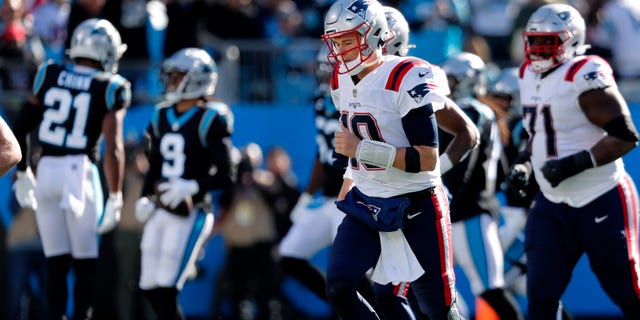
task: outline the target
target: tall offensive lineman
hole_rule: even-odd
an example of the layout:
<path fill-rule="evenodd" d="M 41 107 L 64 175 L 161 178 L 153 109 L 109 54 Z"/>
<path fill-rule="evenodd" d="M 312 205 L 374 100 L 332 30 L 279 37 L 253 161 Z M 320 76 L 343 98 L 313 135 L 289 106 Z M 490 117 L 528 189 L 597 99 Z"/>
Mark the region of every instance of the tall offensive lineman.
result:
<path fill-rule="evenodd" d="M 522 186 L 532 171 L 540 187 L 529 210 L 525 230 L 525 243 L 527 262 L 528 319 L 549 319 L 557 315 L 559 300 L 570 281 L 573 269 L 583 254 L 588 256 L 591 268 L 606 293 L 628 319 L 640 319 L 640 253 L 638 238 L 639 207 L 637 190 L 634 182 L 624 168 L 622 157 L 638 144 L 638 134 L 631 118 L 629 109 L 618 89 L 610 65 L 599 56 L 585 55 L 586 23 L 577 10 L 569 5 L 556 3 L 540 7 L 530 16 L 523 33 L 525 60 L 518 71 L 523 124 L 530 138 L 527 151 L 520 155 L 508 177 L 512 186 Z"/>
<path fill-rule="evenodd" d="M 149 141 L 149 168 L 144 184 L 141 198 L 136 201 L 136 218 L 142 222 L 146 222 L 141 242 L 141 272 L 139 285 L 155 311 L 159 319 L 183 319 L 178 300 L 178 294 L 187 279 L 188 270 L 193 264 L 211 231 L 214 223 L 209 194 L 211 190 L 231 187 L 235 175 L 230 157 L 233 126 L 233 115 L 227 104 L 212 99 L 218 77 L 216 64 L 206 51 L 196 48 L 183 48 L 163 62 L 162 73 L 166 87 L 165 100 L 154 112 L 145 136 Z"/>
<path fill-rule="evenodd" d="M 46 290 L 52 319 L 62 319 L 65 315 L 67 300 L 67 275 L 72 266 L 75 273 L 74 302 L 73 319 L 85 319 L 90 316 L 98 251 L 98 237 L 96 231 L 102 233 L 112 230 L 119 220 L 122 204 L 122 184 L 124 168 L 124 149 L 122 123 L 131 95 L 129 82 L 117 73 L 118 61 L 126 49 L 117 30 L 106 20 L 90 19 L 83 22 L 74 30 L 68 55 L 75 62 L 69 66 L 47 62 L 40 66 L 35 78 L 32 97 L 26 102 L 15 123 L 15 132 L 23 152 L 22 160 L 18 165 L 17 179 L 14 186 L 16 197 L 21 206 L 35 208 L 37 223 L 47 261 L 48 283 Z M 27 135 L 37 126 L 37 139 L 42 147 L 42 156 L 39 162 L 36 179 L 27 162 L 28 156 Z M 103 194 L 97 167 L 97 143 L 102 133 L 105 143 L 103 166 L 110 194 L 103 212 Z"/>

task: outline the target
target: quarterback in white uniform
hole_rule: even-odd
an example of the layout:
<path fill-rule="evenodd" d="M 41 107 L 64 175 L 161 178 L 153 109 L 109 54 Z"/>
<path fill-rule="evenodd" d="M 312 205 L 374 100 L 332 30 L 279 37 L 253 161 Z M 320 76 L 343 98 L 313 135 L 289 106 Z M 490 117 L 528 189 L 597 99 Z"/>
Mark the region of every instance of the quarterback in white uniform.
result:
<path fill-rule="evenodd" d="M 377 315 L 356 293 L 358 283 L 369 269 L 375 266 L 372 279 L 381 284 L 410 281 L 422 311 L 432 319 L 460 319 L 455 306 L 455 280 L 451 250 L 451 239 L 448 203 L 442 189 L 438 156 L 438 138 L 435 112 L 444 107 L 445 95 L 438 85 L 431 65 L 422 59 L 410 57 L 383 56 L 381 48 L 389 34 L 383 7 L 379 2 L 367 0 L 339 0 L 332 5 L 325 15 L 325 31 L 323 38 L 330 50 L 329 58 L 338 66 L 331 81 L 332 99 L 340 111 L 341 130 L 335 133 L 335 151 L 350 158 L 349 170 L 353 179 L 345 179 L 343 190 L 350 190 L 339 195 L 338 207 L 346 213 L 332 246 L 327 273 L 327 291 L 329 300 L 342 319 L 378 319 Z"/>
<path fill-rule="evenodd" d="M 640 319 L 640 252 L 638 246 L 638 194 L 634 183 L 624 169 L 622 157 L 637 145 L 638 133 L 633 125 L 628 107 L 617 88 L 611 67 L 600 57 L 583 55 L 585 48 L 585 22 L 576 9 L 565 4 L 551 4 L 540 7 L 532 14 L 523 33 L 525 45 L 525 61 L 520 68 L 519 79 L 523 124 L 529 135 L 529 150 L 520 155 L 508 177 L 509 184 L 522 185 L 532 170 L 541 190 L 533 200 L 528 216 L 525 233 L 525 244 L 527 259 L 527 277 L 528 315 L 530 319 L 552 319 L 557 313 L 560 299 L 570 280 L 573 269 L 583 254 L 588 256 L 592 270 L 611 299 L 629 319 Z"/>

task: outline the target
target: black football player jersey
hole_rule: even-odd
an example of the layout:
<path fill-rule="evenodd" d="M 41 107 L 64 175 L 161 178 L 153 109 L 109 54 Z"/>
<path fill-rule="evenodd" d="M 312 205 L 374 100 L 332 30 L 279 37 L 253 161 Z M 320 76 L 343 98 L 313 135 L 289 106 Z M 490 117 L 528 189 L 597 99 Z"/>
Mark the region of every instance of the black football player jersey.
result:
<path fill-rule="evenodd" d="M 336 197 L 340 190 L 342 184 L 344 172 L 347 166 L 348 158 L 343 155 L 336 153 L 334 147 L 334 134 L 336 130 L 340 130 L 340 125 L 339 120 L 340 114 L 331 100 L 330 96 L 324 91 L 320 90 L 314 99 L 315 117 L 315 121 L 317 132 L 316 137 L 316 141 L 318 148 L 318 155 L 321 163 L 323 164 L 324 174 L 323 195 L 330 197 Z"/>
<path fill-rule="evenodd" d="M 98 144 L 102 131 L 102 122 L 105 114 L 111 110 L 130 107 L 131 99 L 130 82 L 118 74 L 109 73 L 86 67 L 75 65 L 61 65 L 48 62 L 40 66 L 34 80 L 33 91 L 41 106 L 29 106 L 36 109 L 27 111 L 32 117 L 41 119 L 40 124 L 36 131 L 37 137 L 42 147 L 42 155 L 58 156 L 76 154 L 86 154 L 96 163 L 98 155 Z"/>
<path fill-rule="evenodd" d="M 499 204 L 495 195 L 497 167 L 502 146 L 493 111 L 487 106 L 474 99 L 466 100 L 456 101 L 462 109 L 476 125 L 480 134 L 480 144 L 462 161 L 457 164 L 442 176 L 443 183 L 452 196 L 450 204 L 451 218 L 452 222 L 460 221 L 484 213 L 490 213 L 496 218 L 498 214 Z M 453 137 L 444 131 L 439 130 L 440 150 L 445 150 Z"/>
<path fill-rule="evenodd" d="M 143 191 L 143 196 L 153 195 L 155 186 L 158 182 L 172 178 L 193 179 L 197 180 L 200 187 L 199 193 L 193 196 L 194 203 L 200 202 L 208 191 L 216 189 L 222 189 L 230 186 L 233 179 L 232 165 L 230 156 L 232 147 L 230 137 L 233 130 L 233 115 L 229 107 L 225 103 L 209 101 L 203 106 L 195 106 L 182 114 L 177 114 L 175 106 L 158 106 L 152 115 L 146 134 L 149 150 L 148 154 L 150 166 L 146 176 Z"/>

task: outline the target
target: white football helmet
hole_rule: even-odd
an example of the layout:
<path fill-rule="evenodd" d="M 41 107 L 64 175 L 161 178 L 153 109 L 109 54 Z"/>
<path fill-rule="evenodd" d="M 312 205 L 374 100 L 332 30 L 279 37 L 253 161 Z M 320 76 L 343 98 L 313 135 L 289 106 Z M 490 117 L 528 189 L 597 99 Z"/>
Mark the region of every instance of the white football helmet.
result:
<path fill-rule="evenodd" d="M 337 65 L 339 74 L 345 74 L 356 75 L 366 66 L 365 61 L 377 50 L 381 55 L 381 49 L 389 36 L 389 32 L 383 6 L 376 0 L 337 0 L 328 10 L 325 16 L 324 23 L 324 34 L 322 38 L 326 43 L 330 50 L 328 57 L 332 64 Z M 332 39 L 354 33 L 359 40 L 359 46 L 355 47 L 354 49 L 342 52 L 337 52 Z M 345 61 L 345 55 L 353 50 L 358 50 L 358 57 L 350 61 Z"/>
<path fill-rule="evenodd" d="M 582 55 L 590 46 L 585 45 L 586 33 L 586 27 L 584 19 L 576 9 L 569 5 L 557 3 L 545 5 L 537 9 L 530 17 L 522 34 L 524 42 L 524 56 L 526 61 L 531 64 L 533 71 L 538 72 L 543 72 L 563 63 L 577 55 Z"/>
<path fill-rule="evenodd" d="M 487 82 L 485 74 L 485 63 L 480 57 L 474 54 L 466 52 L 461 52 L 450 57 L 443 63 L 441 67 L 446 74 L 448 78 L 454 80 L 453 84 L 449 81 L 452 92 L 453 99 L 465 97 L 473 97 L 485 95 L 487 90 Z"/>
<path fill-rule="evenodd" d="M 520 100 L 518 78 L 518 72 L 519 72 L 517 67 L 510 67 L 502 70 L 495 81 L 489 88 L 489 93 L 496 96 L 503 96 L 511 99 L 509 112 L 513 114 L 520 114 Z"/>
<path fill-rule="evenodd" d="M 173 103 L 187 99 L 193 99 L 213 95 L 217 84 L 218 76 L 216 63 L 210 55 L 204 50 L 197 48 L 183 48 L 172 55 L 163 62 L 162 69 L 162 78 L 166 85 L 169 73 L 174 72 L 184 73 L 185 75 L 181 82 L 175 90 L 165 92 L 165 98 L 169 103 Z"/>
<path fill-rule="evenodd" d="M 116 73 L 118 69 L 118 63 L 128 46 L 122 43 L 120 35 L 116 28 L 108 20 L 92 18 L 84 21 L 77 26 L 74 30 L 70 42 L 70 49 L 66 52 L 71 59 L 80 58 L 84 58 L 99 61 L 104 71 Z"/>
<path fill-rule="evenodd" d="M 402 56 L 406 56 L 410 48 L 415 47 L 415 46 L 409 44 L 409 36 L 410 30 L 408 22 L 400 11 L 390 6 L 385 6 L 384 8 L 390 35 L 389 39 L 387 39 L 383 48 L 383 54 Z"/>

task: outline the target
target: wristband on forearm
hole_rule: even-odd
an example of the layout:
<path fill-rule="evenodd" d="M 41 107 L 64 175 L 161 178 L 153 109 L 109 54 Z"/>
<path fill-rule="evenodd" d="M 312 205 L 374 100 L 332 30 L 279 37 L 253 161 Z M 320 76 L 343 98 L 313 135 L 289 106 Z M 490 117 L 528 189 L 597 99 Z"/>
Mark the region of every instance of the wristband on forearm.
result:
<path fill-rule="evenodd" d="M 395 146 L 383 142 L 370 140 L 361 140 L 357 147 L 355 156 L 357 160 L 363 163 L 388 169 L 392 167 L 395 159 L 396 151 Z"/>
<path fill-rule="evenodd" d="M 572 173 L 567 176 L 572 176 L 577 174 L 587 169 L 592 168 L 596 166 L 595 160 L 592 155 L 590 151 L 584 150 L 577 153 L 567 157 L 560 159 L 562 164 L 561 166 L 570 173 Z"/>

